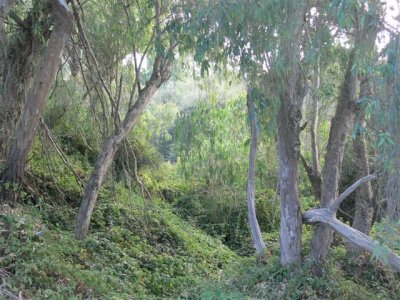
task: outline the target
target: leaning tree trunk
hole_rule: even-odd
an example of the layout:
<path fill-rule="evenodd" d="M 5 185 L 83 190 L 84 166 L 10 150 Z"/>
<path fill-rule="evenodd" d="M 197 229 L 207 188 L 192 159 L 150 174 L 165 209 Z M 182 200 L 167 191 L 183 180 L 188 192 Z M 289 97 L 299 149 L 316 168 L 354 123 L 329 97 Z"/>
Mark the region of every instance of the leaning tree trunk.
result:
<path fill-rule="evenodd" d="M 345 139 L 354 114 L 354 101 L 356 85 L 356 76 L 352 73 L 352 69 L 354 61 L 354 51 L 352 51 L 348 63 L 343 84 L 341 90 L 340 97 L 336 109 L 335 115 L 331 123 L 330 131 L 322 176 L 322 194 L 320 207 L 325 208 L 331 205 L 338 194 L 341 167 L 343 156 Z M 317 226 L 311 242 L 311 258 L 318 262 L 323 262 L 330 246 L 333 232 L 327 225 L 321 224 Z"/>
<path fill-rule="evenodd" d="M 22 181 L 25 166 L 29 152 L 32 146 L 36 130 L 38 126 L 41 115 L 44 110 L 48 94 L 54 80 L 60 61 L 62 52 L 66 42 L 69 37 L 72 26 L 72 17 L 64 0 L 53 0 L 52 2 L 54 17 L 54 28 L 51 34 L 48 45 L 39 63 L 35 72 L 32 85 L 27 98 L 27 105 L 25 105 L 22 114 L 21 119 L 18 123 L 14 139 L 7 156 L 5 167 L 1 177 L 1 184 L 3 189 L 0 194 L 0 201 L 5 202 L 14 203 L 18 195 L 15 188 L 19 186 Z"/>
<path fill-rule="evenodd" d="M 250 123 L 251 135 L 251 140 L 249 156 L 249 168 L 248 173 L 247 194 L 248 216 L 249 225 L 251 230 L 252 239 L 258 256 L 262 257 L 265 255 L 264 250 L 266 249 L 256 215 L 255 200 L 255 184 L 254 180 L 255 176 L 255 164 L 258 141 L 257 119 L 255 107 L 252 95 L 252 89 L 248 88 L 247 94 L 247 98 L 248 114 Z"/>
<path fill-rule="evenodd" d="M 122 123 L 107 140 L 103 145 L 94 170 L 91 175 L 86 187 L 81 205 L 78 213 L 75 231 L 75 237 L 78 239 L 84 239 L 88 233 L 91 216 L 96 203 L 99 191 L 107 171 L 112 162 L 117 151 L 124 140 L 133 129 L 142 113 L 155 93 L 164 82 L 168 80 L 171 74 L 172 67 L 172 63 L 169 59 L 164 57 L 159 53 L 154 62 L 152 74 L 145 87 L 140 91 L 138 99 L 135 103 L 129 110 Z"/>

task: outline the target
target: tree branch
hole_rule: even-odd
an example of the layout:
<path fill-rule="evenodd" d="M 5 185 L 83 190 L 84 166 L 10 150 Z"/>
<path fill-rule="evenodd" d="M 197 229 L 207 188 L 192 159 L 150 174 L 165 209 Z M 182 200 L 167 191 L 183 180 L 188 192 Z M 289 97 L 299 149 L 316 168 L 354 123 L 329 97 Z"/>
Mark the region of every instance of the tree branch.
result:
<path fill-rule="evenodd" d="M 348 188 L 330 205 L 329 210 L 335 214 L 340 205 L 343 200 L 347 197 L 361 185 L 364 183 L 375 179 L 379 177 L 378 176 L 377 174 L 371 174 L 369 175 L 364 177 L 356 181 L 353 185 Z"/>
<path fill-rule="evenodd" d="M 345 238 L 351 243 L 371 253 L 380 246 L 378 242 L 373 240 L 372 238 L 365 234 L 341 222 L 335 218 L 330 209 L 326 208 L 322 208 L 318 209 L 313 209 L 306 211 L 303 215 L 303 223 L 308 224 L 322 223 L 327 225 Z M 396 272 L 400 273 L 400 257 L 395 254 L 394 252 L 387 248 L 387 255 L 381 257 L 377 257 L 377 260 L 392 267 Z M 360 182 L 357 186 L 368 180 L 364 177 L 355 183 L 352 187 L 361 180 L 364 179 L 364 181 Z"/>

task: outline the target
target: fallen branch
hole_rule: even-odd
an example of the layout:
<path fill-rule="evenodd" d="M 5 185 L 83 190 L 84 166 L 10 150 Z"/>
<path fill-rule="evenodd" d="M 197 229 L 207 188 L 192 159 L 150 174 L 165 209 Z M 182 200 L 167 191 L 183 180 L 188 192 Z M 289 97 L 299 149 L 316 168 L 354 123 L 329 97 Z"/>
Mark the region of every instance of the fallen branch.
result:
<path fill-rule="evenodd" d="M 378 178 L 377 174 L 371 174 L 358 180 L 338 197 L 329 208 L 318 208 L 309 210 L 303 213 L 303 222 L 306 224 L 315 224 L 322 223 L 327 225 L 345 238 L 351 243 L 371 253 L 377 248 L 380 247 L 379 243 L 367 235 L 339 221 L 336 217 L 336 213 L 342 201 L 354 191 L 362 184 L 368 181 Z M 395 271 L 400 273 L 400 257 L 395 254 L 391 249 L 387 249 L 387 256 L 383 257 L 376 257 L 379 261 L 392 267 Z"/>
<path fill-rule="evenodd" d="M 356 181 L 353 185 L 348 188 L 337 198 L 336 199 L 329 208 L 332 211 L 336 213 L 336 212 L 340 205 L 343 200 L 347 197 L 361 185 L 364 183 L 372 180 L 377 178 L 379 177 L 375 174 L 371 174 L 371 175 L 366 176 Z"/>
<path fill-rule="evenodd" d="M 318 209 L 313 209 L 306 211 L 303 215 L 303 222 L 307 224 L 323 223 L 329 226 L 335 231 L 347 239 L 351 243 L 371 253 L 377 248 L 380 247 L 379 243 L 375 241 L 367 235 L 341 222 L 335 218 L 330 209 L 324 208 Z M 398 256 L 392 251 L 389 248 L 387 251 L 387 256 L 383 257 L 376 257 L 379 261 L 392 267 L 395 271 L 400 273 L 400 257 Z"/>

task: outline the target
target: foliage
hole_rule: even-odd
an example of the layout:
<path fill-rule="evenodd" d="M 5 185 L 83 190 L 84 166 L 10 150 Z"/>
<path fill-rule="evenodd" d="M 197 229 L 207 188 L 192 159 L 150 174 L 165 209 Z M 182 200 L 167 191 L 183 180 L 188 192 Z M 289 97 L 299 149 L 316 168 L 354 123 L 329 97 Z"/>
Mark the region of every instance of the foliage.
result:
<path fill-rule="evenodd" d="M 128 298 L 134 295 L 140 298 L 144 297 L 165 296 L 182 293 L 188 287 L 208 276 L 213 277 L 219 275 L 219 270 L 236 256 L 220 243 L 195 229 L 172 213 L 168 206 L 155 203 L 147 203 L 138 197 L 132 198 L 131 193 L 118 185 L 114 197 L 108 193 L 102 195 L 114 201 L 101 201 L 100 206 L 96 209 L 93 228 L 97 232 L 82 243 L 77 241 L 72 237 L 70 217 L 74 215 L 74 211 L 67 207 L 41 205 L 36 207 L 30 206 L 21 207 L 15 210 L 4 210 L 1 216 L 2 233 L 0 250 L 3 256 L 0 264 L 0 268 L 7 275 L 5 279 L 10 290 L 16 292 L 22 291 L 24 296 L 31 298 L 89 297 L 115 299 Z"/>

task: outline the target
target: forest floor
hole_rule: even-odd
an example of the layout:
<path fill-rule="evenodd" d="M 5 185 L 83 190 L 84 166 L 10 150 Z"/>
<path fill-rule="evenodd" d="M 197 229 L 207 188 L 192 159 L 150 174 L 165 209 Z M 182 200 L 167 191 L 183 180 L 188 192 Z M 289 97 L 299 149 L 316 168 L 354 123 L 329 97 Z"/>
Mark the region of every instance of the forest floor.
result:
<path fill-rule="evenodd" d="M 229 192 L 225 196 L 223 190 L 210 192 L 210 187 L 204 183 L 184 181 L 173 164 L 163 163 L 151 169 L 141 171 L 141 177 L 153 196 L 145 200 L 136 184 L 129 188 L 124 184 L 111 180 L 102 188 L 99 199 L 93 214 L 89 236 L 83 241 L 77 241 L 73 236 L 74 225 L 82 190 L 73 174 L 57 156 L 51 158 L 58 172 L 50 171 L 47 158 L 42 155 L 42 146 L 37 142 L 32 154 L 26 186 L 20 194 L 20 204 L 13 208 L 6 205 L 0 208 L 0 298 L 21 299 L 358 299 L 400 299 L 400 277 L 368 257 L 363 257 L 356 261 L 347 259 L 344 241 L 336 238 L 322 276 L 314 276 L 313 267 L 306 263 L 291 269 L 281 267 L 279 263 L 279 202 L 273 202 L 257 207 L 261 211 L 259 219 L 267 246 L 267 258 L 263 261 L 256 260 L 246 219 L 245 193 L 236 203 Z M 90 173 L 91 167 L 86 158 L 72 151 L 68 158 L 72 166 L 83 178 Z M 303 247 L 306 258 L 312 227 L 303 226 Z M 267 195 L 258 195 L 258 198 L 273 198 L 274 190 Z"/>
<path fill-rule="evenodd" d="M 118 184 L 104 188 L 92 219 L 91 233 L 85 241 L 74 240 L 73 229 L 77 207 L 68 203 L 50 204 L 42 201 L 20 205 L 13 209 L 3 206 L 0 217 L 1 234 L 0 241 L 0 274 L 2 281 L 0 292 L 7 299 L 7 294 L 28 299 L 400 299 L 400 281 L 398 276 L 367 258 L 356 261 L 347 260 L 343 241 L 336 241 L 322 276 L 314 276 L 312 266 L 304 265 L 295 271 L 280 267 L 279 262 L 279 247 L 276 232 L 265 234 L 269 256 L 265 261 L 259 262 L 251 255 L 243 255 L 223 244 L 218 237 L 209 235 L 192 221 L 190 215 L 183 216 L 179 201 L 172 199 L 155 198 L 151 200 L 145 200 L 137 194 Z M 306 245 L 311 235 L 306 227 L 304 236 Z"/>

